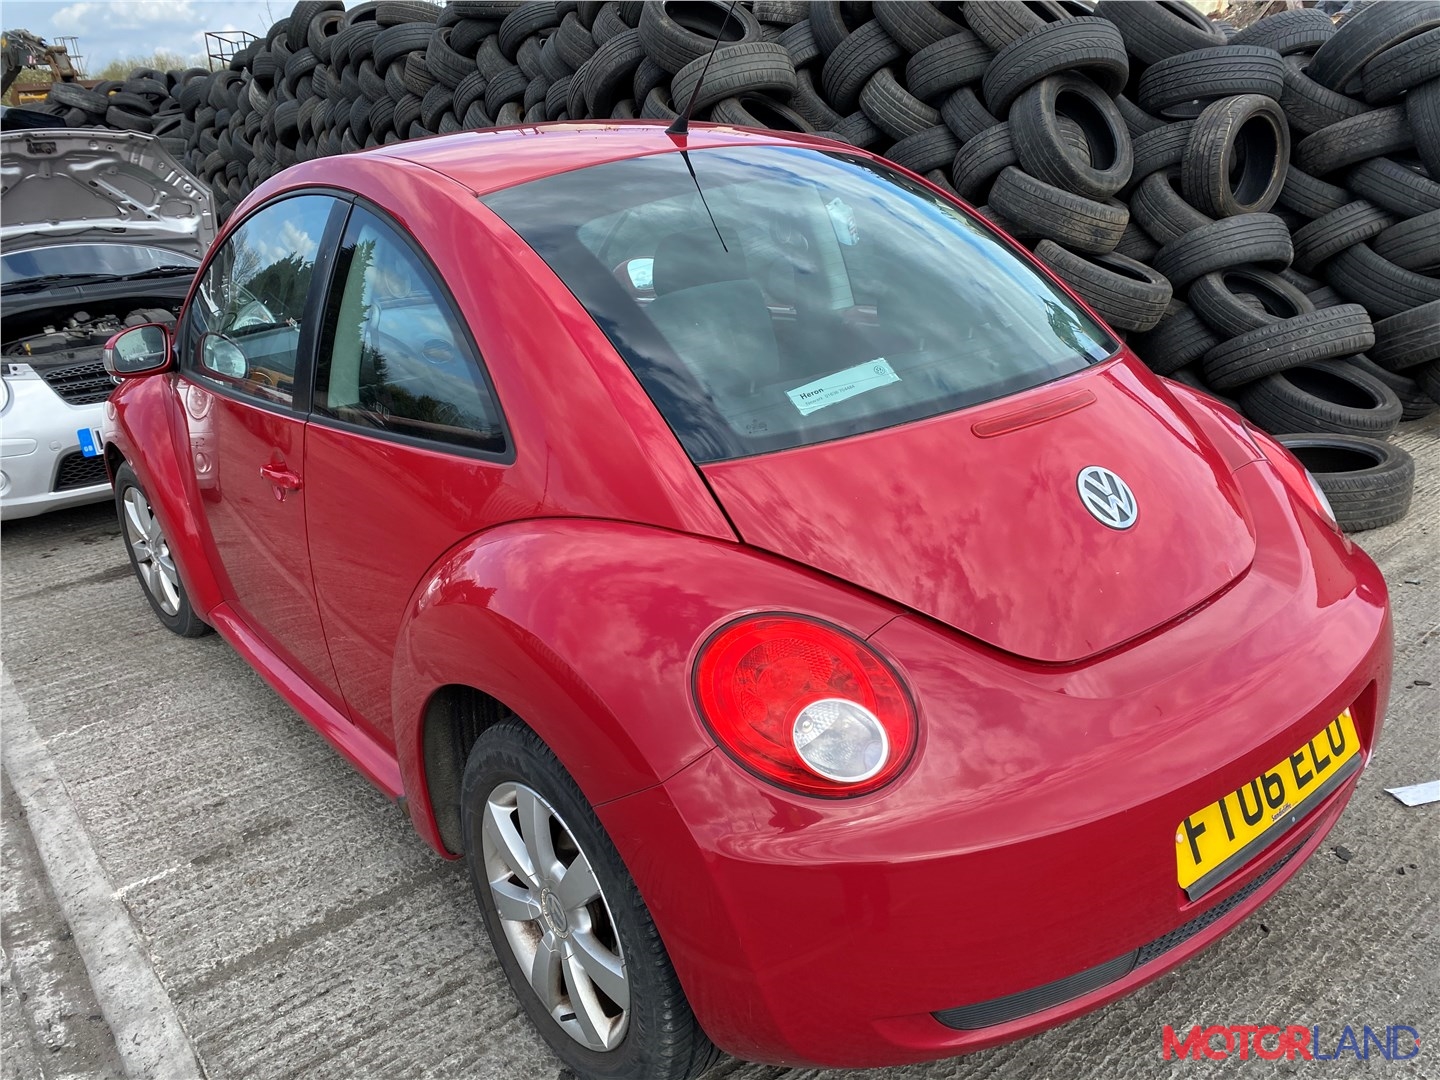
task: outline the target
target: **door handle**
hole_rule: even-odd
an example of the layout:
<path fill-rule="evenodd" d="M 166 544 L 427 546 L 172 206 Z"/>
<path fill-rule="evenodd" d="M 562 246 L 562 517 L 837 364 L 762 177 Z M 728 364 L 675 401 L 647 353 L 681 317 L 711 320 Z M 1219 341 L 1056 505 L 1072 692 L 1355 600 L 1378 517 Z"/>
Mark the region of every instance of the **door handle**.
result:
<path fill-rule="evenodd" d="M 261 466 L 259 470 L 261 477 L 272 484 L 277 501 L 283 502 L 288 492 L 299 490 L 302 485 L 301 478 L 282 463 Z"/>

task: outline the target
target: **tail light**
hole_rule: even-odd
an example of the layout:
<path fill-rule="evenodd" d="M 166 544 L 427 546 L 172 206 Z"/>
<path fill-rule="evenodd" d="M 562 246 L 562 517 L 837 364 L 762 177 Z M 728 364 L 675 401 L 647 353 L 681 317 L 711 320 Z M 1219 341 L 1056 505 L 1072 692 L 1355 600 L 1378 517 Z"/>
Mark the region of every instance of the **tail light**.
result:
<path fill-rule="evenodd" d="M 831 797 L 853 796 L 873 791 L 892 780 L 908 761 L 916 740 L 915 712 L 898 674 L 866 643 L 834 627 L 794 615 L 748 617 L 719 630 L 703 647 L 696 666 L 696 694 L 701 714 L 720 743 L 740 764 L 767 781 L 803 794 Z"/>
<path fill-rule="evenodd" d="M 1313 475 L 1286 447 L 1262 432 L 1254 429 L 1251 434 L 1257 446 L 1276 470 L 1287 487 L 1305 503 L 1320 514 L 1332 528 L 1339 529 L 1336 517 L 1327 497 Z"/>

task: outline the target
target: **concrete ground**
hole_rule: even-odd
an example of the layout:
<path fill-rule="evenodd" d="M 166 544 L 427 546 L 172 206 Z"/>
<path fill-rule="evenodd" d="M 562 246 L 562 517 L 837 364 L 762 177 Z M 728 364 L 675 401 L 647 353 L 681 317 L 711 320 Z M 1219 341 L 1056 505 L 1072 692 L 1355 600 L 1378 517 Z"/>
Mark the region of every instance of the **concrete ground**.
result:
<path fill-rule="evenodd" d="M 0 975 L 0 1065 L 4 1079 L 115 1076 L 133 1059 L 146 1022 L 173 1015 L 208 1077 L 284 1078 L 448 1077 L 553 1080 L 567 1076 L 523 1019 L 490 950 L 462 869 L 433 855 L 413 834 L 408 821 L 306 726 L 221 639 L 181 640 L 158 625 L 131 575 L 111 508 L 103 505 L 6 525 L 2 544 L 3 651 L 7 774 L 3 794 L 3 971 Z M 1402 523 L 1357 537 L 1383 568 L 1393 591 L 1397 669 L 1384 737 L 1351 805 L 1325 846 L 1273 900 L 1212 949 L 1133 995 L 1077 1022 L 1010 1046 L 961 1059 L 857 1075 L 896 1080 L 995 1077 L 1173 1077 L 1240 1069 L 1259 1076 L 1440 1075 L 1439 805 L 1407 809 L 1383 789 L 1440 777 L 1440 416 L 1401 432 L 1420 469 L 1414 509 Z M 12 785 L 66 800 L 81 824 L 66 841 L 97 866 L 102 894 L 86 910 L 129 944 L 127 978 L 159 996 L 136 992 L 118 1052 L 90 987 L 107 973 L 87 972 L 56 900 L 80 887 L 64 866 L 42 865 Z M 1421 1053 L 1414 1061 L 1180 1062 L 1162 1060 L 1160 1028 L 1195 1024 L 1320 1025 L 1332 1048 L 1343 1026 L 1406 1024 L 1420 1031 Z M 814 1080 L 843 1074 L 724 1063 L 715 1074 L 738 1080 Z M 34 754 L 49 758 L 60 783 L 35 787 Z M 16 740 L 32 730 L 36 738 L 22 778 Z"/>

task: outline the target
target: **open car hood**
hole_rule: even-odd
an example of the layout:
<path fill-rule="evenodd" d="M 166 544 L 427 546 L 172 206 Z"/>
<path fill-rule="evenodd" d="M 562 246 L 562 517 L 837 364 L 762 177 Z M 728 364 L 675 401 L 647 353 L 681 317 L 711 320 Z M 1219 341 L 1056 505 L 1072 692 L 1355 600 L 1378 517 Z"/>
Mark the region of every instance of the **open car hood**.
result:
<path fill-rule="evenodd" d="M 0 188 L 4 209 L 0 233 L 0 249 L 11 252 L 71 242 L 141 243 L 201 259 L 217 232 L 210 188 L 176 161 L 153 135 L 97 129 L 39 129 L 0 133 Z"/>
<path fill-rule="evenodd" d="M 744 541 L 866 588 L 1009 653 L 1048 663 L 1076 662 L 1135 638 L 1188 612 L 1235 581 L 1250 565 L 1256 548 L 1241 492 L 1224 454 L 1165 393 L 1121 362 L 982 406 L 836 441 L 703 466 L 703 472 Z M 1128 528 L 1111 528 L 1085 508 L 1077 483 L 1088 466 L 1109 468 L 1129 485 L 1139 512 Z"/>

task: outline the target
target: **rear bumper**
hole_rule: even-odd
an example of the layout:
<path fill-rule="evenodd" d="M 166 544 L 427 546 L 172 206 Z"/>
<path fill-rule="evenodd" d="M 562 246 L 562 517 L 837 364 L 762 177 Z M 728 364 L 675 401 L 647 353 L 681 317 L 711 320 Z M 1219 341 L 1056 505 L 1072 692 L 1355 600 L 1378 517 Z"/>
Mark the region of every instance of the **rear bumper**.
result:
<path fill-rule="evenodd" d="M 1312 804 L 1283 836 L 1195 902 L 1177 883 L 1175 837 L 1182 819 L 1276 765 L 1349 706 L 1368 762 L 1388 695 L 1392 647 L 1385 583 L 1365 555 L 1311 520 L 1289 517 L 1301 554 L 1283 546 L 1231 592 L 1163 634 L 1088 665 L 1048 668 L 981 651 L 927 620 L 902 616 L 871 637 L 910 683 L 921 712 L 921 743 L 907 772 L 886 790 L 856 800 L 824 801 L 792 796 L 762 784 L 716 750 L 656 787 L 598 809 L 646 898 L 698 1017 L 715 1043 L 742 1058 L 788 1065 L 871 1067 L 951 1056 L 1013 1040 L 1092 1010 L 1169 970 L 1217 939 L 1278 890 L 1321 843 L 1355 790 L 1356 774 Z"/>

